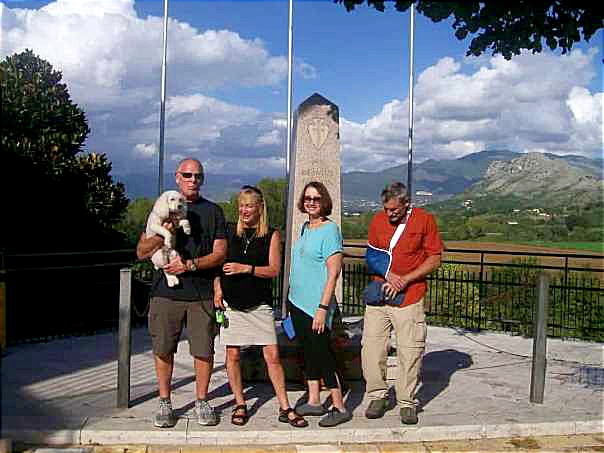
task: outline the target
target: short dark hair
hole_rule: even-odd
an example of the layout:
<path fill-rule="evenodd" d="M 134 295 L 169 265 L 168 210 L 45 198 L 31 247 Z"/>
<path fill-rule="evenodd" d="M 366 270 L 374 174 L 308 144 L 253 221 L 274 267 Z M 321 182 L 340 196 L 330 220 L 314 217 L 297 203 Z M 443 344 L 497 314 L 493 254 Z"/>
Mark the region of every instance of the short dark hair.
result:
<path fill-rule="evenodd" d="M 320 204 L 320 216 L 325 217 L 331 215 L 333 207 L 332 199 L 327 189 L 323 183 L 316 181 L 311 181 L 305 185 L 301 193 L 298 201 L 297 206 L 300 212 L 306 213 L 304 206 L 304 199 L 306 190 L 310 187 L 314 188 L 319 193 L 321 197 Z"/>
<path fill-rule="evenodd" d="M 392 199 L 396 199 L 400 202 L 408 202 L 408 194 L 406 186 L 401 182 L 394 182 L 387 185 L 381 193 L 381 200 L 383 204 L 386 203 Z"/>

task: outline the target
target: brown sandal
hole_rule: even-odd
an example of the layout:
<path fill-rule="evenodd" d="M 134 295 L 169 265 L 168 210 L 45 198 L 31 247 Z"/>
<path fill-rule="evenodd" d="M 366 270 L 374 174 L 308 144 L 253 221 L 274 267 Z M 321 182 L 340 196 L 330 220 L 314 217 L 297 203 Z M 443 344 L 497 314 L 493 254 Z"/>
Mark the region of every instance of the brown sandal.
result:
<path fill-rule="evenodd" d="M 279 414 L 278 421 L 284 423 L 289 423 L 292 427 L 299 428 L 303 428 L 308 426 L 308 422 L 301 416 L 296 413 L 293 408 L 289 408 L 284 410 L 279 408 Z M 289 416 L 290 413 L 292 413 L 296 416 L 292 419 L 290 419 Z"/>
<path fill-rule="evenodd" d="M 249 418 L 248 413 L 247 407 L 244 403 L 243 405 L 238 405 L 234 407 L 233 412 L 231 418 L 231 423 L 238 426 L 242 426 L 246 424 Z"/>

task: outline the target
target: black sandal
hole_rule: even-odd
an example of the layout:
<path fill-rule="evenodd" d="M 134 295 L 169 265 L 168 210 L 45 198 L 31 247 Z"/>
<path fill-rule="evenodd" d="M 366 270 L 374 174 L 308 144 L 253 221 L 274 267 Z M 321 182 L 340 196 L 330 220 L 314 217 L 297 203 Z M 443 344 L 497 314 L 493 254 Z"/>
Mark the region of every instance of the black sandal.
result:
<path fill-rule="evenodd" d="M 279 414 L 278 421 L 284 423 L 289 423 L 292 427 L 299 428 L 303 428 L 308 426 L 308 422 L 301 416 L 296 413 L 293 408 L 289 408 L 284 410 L 279 408 Z M 289 416 L 290 413 L 292 413 L 296 416 L 292 419 L 290 419 Z"/>
<path fill-rule="evenodd" d="M 247 407 L 244 403 L 243 405 L 238 405 L 234 407 L 233 412 L 231 418 L 231 422 L 233 425 L 242 426 L 246 424 L 249 418 L 248 413 Z M 243 414 L 237 412 L 242 410 Z"/>

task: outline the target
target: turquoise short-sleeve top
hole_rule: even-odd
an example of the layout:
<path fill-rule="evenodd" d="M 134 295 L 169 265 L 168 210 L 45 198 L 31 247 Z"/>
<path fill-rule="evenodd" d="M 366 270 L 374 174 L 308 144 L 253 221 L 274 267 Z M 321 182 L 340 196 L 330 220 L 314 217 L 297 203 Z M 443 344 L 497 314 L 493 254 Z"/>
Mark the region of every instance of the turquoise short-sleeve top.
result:
<path fill-rule="evenodd" d="M 339 228 L 333 221 L 329 221 L 316 228 L 309 228 L 308 221 L 303 227 L 303 231 L 300 237 L 294 244 L 292 250 L 291 270 L 289 280 L 289 301 L 298 308 L 313 317 L 320 302 L 327 280 L 328 274 L 326 262 L 328 258 L 334 254 L 343 252 L 343 239 Z M 327 320 L 327 324 L 330 329 L 335 304 L 331 302 Z"/>

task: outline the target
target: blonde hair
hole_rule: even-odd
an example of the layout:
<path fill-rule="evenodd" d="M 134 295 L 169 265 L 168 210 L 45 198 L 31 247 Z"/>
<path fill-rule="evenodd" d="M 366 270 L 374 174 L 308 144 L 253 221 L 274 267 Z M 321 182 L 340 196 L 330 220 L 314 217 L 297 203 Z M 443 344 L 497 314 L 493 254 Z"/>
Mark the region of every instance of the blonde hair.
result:
<path fill-rule="evenodd" d="M 257 188 L 253 186 L 243 186 L 238 197 L 238 203 L 240 203 L 243 196 L 250 196 L 254 198 L 254 201 L 260 205 L 260 214 L 255 233 L 257 237 L 262 237 L 268 234 L 269 227 L 267 209 L 262 192 Z M 240 216 L 237 223 L 237 229 L 236 233 L 238 237 L 243 237 L 245 227 Z"/>

